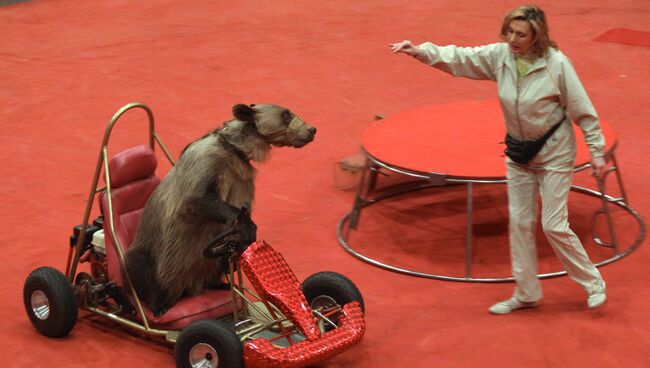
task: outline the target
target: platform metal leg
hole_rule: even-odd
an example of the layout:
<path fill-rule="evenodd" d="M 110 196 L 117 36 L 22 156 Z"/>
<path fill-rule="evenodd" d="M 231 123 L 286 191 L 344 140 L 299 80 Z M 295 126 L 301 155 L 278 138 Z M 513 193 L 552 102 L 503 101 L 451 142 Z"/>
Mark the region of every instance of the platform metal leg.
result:
<path fill-rule="evenodd" d="M 377 167 L 369 159 L 363 170 L 361 178 L 359 182 L 352 210 L 351 212 L 349 226 L 345 236 L 346 240 L 350 229 L 356 229 L 360 218 L 360 214 L 363 207 L 367 202 L 368 195 L 373 189 L 376 184 L 377 174 Z"/>
<path fill-rule="evenodd" d="M 473 246 L 473 183 L 469 182 L 467 185 L 467 206 L 466 229 L 466 244 L 465 277 L 467 278 L 471 278 L 471 273 Z"/>
<path fill-rule="evenodd" d="M 615 170 L 615 172 L 617 179 L 618 184 L 621 192 L 621 196 L 625 204 L 629 206 L 629 200 L 626 194 L 621 175 L 619 166 L 618 165 L 614 154 L 612 152 L 611 157 L 611 158 L 613 166 L 612 166 Z"/>
<path fill-rule="evenodd" d="M 596 215 L 600 213 L 604 214 L 606 219 L 610 236 L 610 242 L 608 243 L 597 237 L 594 229 L 594 241 L 598 244 L 602 246 L 609 247 L 614 249 L 616 254 L 620 253 L 615 230 L 608 203 L 609 201 L 606 194 L 605 178 L 597 178 L 599 190 L 601 194 L 602 204 L 603 207 L 601 209 L 597 210 Z"/>
<path fill-rule="evenodd" d="M 602 202 L 602 207 L 595 212 L 592 227 L 593 241 L 600 245 L 614 249 L 616 255 L 620 254 L 620 249 L 617 238 L 615 228 L 609 207 L 609 201 L 617 202 L 622 201 L 627 204 L 627 200 L 618 166 L 616 164 L 615 154 L 611 154 L 611 159 L 613 163 L 611 167 L 604 173 L 603 177 L 597 177 L 596 179 Z M 620 198 L 612 198 L 606 194 L 606 185 L 605 181 L 607 176 L 610 172 L 615 172 L 622 197 Z M 598 238 L 595 228 L 595 217 L 602 213 L 606 218 L 610 239 L 609 243 Z"/>

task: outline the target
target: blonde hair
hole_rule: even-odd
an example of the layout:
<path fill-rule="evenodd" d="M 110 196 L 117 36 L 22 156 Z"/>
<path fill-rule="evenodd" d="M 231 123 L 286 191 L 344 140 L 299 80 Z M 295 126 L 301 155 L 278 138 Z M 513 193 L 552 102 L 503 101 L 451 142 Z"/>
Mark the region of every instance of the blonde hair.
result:
<path fill-rule="evenodd" d="M 529 24 L 533 33 L 533 40 L 531 46 L 531 56 L 540 57 L 546 56 L 549 48 L 559 49 L 557 43 L 550 38 L 549 33 L 549 29 L 544 11 L 534 5 L 523 5 L 509 12 L 505 17 L 502 26 L 500 35 L 503 40 L 507 40 L 507 36 L 509 28 L 511 22 L 515 20 L 527 21 Z"/>

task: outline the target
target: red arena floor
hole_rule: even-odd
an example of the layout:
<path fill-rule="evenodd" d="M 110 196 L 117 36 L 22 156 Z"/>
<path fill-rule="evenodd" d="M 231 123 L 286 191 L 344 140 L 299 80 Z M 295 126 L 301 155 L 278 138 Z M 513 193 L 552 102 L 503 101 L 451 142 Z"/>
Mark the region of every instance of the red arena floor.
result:
<path fill-rule="evenodd" d="M 148 104 L 155 114 L 157 130 L 175 158 L 187 144 L 231 118 L 231 107 L 238 103 L 274 103 L 288 107 L 319 130 L 313 143 L 301 149 L 275 148 L 269 161 L 258 166 L 254 217 L 259 235 L 283 255 L 300 281 L 316 271 L 337 271 L 353 280 L 365 297 L 366 334 L 360 344 L 324 363 L 322 367 L 649 367 L 650 251 L 645 243 L 624 259 L 600 268 L 607 283 L 607 303 L 597 310 L 588 310 L 583 290 L 566 276 L 542 280 L 545 296 L 540 307 L 504 316 L 489 315 L 487 307 L 510 296 L 514 284 L 446 282 L 386 271 L 356 259 L 342 248 L 337 237 L 338 222 L 352 207 L 356 192 L 337 188 L 334 167 L 343 159 L 360 153 L 364 134 L 373 127 L 377 113 L 390 117 L 419 107 L 477 103 L 497 99 L 494 83 L 452 77 L 402 55 L 392 55 L 387 44 L 406 39 L 467 46 L 497 42 L 503 14 L 520 4 L 512 1 L 342 1 L 127 1 L 32 0 L 0 2 L 0 245 L 4 258 L 0 266 L 3 367 L 174 367 L 173 348 L 82 312 L 70 336 L 53 340 L 37 333 L 26 315 L 22 297 L 24 279 L 35 268 L 47 265 L 63 270 L 66 265 L 71 229 L 81 221 L 105 126 L 117 109 L 133 100 Z M 650 1 L 579 0 L 568 2 L 543 0 L 536 3 L 547 13 L 552 36 L 572 61 L 599 114 L 617 138 L 616 157 L 631 207 L 648 220 L 650 199 L 644 189 L 650 182 L 649 118 L 650 114 Z M 444 192 L 424 190 L 389 199 L 364 210 L 358 230 L 350 234 L 350 241 L 363 246 L 364 255 L 423 272 L 462 273 L 464 268 L 465 189 L 453 186 Z M 475 187 L 473 271 L 479 274 L 507 274 L 509 269 L 506 196 L 503 186 Z M 591 240 L 591 221 L 600 201 L 571 194 L 570 223 L 595 261 L 607 258 L 609 254 Z M 144 125 L 127 123 L 114 133 L 111 154 L 146 141 Z M 540 272 L 558 270 L 557 260 L 540 232 L 538 237 Z M 617 212 L 613 215 L 622 243 L 634 238 L 638 231 L 635 222 Z M 440 131 L 473 132 L 439 122 Z M 575 184 L 593 183 L 592 177 L 576 174 Z M 135 113 L 124 119 L 135 121 L 145 118 Z M 159 176 L 169 170 L 169 165 L 161 165 Z"/>

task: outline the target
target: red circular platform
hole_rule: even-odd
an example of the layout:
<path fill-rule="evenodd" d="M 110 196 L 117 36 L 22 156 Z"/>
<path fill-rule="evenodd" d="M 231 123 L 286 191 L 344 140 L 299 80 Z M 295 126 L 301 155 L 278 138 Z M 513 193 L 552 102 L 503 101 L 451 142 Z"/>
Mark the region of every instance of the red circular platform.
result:
<path fill-rule="evenodd" d="M 404 111 L 376 122 L 365 131 L 362 138 L 362 145 L 367 154 L 375 159 L 392 167 L 425 173 L 433 173 L 462 178 L 498 178 L 505 177 L 506 173 L 503 142 L 506 134 L 501 108 L 498 99 L 485 101 L 464 101 L 438 105 L 426 106 Z M 589 153 L 581 130 L 574 124 L 578 146 L 576 167 L 589 162 Z M 601 120 L 601 127 L 606 140 L 607 153 L 616 146 L 617 139 L 614 130 L 605 122 Z"/>

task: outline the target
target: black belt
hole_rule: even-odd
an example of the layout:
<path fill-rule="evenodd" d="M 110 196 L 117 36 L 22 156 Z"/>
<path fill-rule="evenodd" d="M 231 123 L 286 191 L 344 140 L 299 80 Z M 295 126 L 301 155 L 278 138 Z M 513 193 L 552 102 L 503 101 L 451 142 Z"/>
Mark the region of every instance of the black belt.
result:
<path fill-rule="evenodd" d="M 504 152 L 513 161 L 520 164 L 526 164 L 535 157 L 542 148 L 546 142 L 559 127 L 564 120 L 564 119 L 553 126 L 541 137 L 535 140 L 520 141 L 507 134 L 505 141 L 507 147 Z"/>

